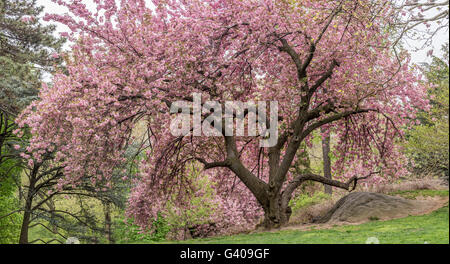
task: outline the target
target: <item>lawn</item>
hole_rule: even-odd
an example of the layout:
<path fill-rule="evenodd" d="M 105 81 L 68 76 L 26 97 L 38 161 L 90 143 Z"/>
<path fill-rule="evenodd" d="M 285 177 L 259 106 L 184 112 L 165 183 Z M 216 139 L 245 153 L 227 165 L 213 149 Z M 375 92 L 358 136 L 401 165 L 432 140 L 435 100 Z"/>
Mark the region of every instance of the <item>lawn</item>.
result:
<path fill-rule="evenodd" d="M 231 236 L 218 237 L 180 241 L 177 243 L 192 243 L 231 244 L 235 243 L 244 244 L 275 244 L 279 243 L 300 244 L 358 244 L 365 243 L 369 237 L 375 237 L 379 240 L 380 244 L 449 244 L 449 209 L 448 205 L 430 214 L 419 216 L 413 216 L 385 221 L 373 221 L 359 225 L 337 226 L 330 229 L 304 231 L 294 230 L 286 230 L 274 232 L 265 232 L 250 234 L 243 234 Z M 174 243 L 172 241 L 163 243 Z"/>
<path fill-rule="evenodd" d="M 404 197 L 402 198 L 411 199 L 415 199 L 420 196 L 425 197 L 431 197 L 438 196 L 442 197 L 449 196 L 449 191 L 447 190 L 406 190 L 404 191 L 397 191 L 389 193 L 389 195 L 398 195 Z"/>

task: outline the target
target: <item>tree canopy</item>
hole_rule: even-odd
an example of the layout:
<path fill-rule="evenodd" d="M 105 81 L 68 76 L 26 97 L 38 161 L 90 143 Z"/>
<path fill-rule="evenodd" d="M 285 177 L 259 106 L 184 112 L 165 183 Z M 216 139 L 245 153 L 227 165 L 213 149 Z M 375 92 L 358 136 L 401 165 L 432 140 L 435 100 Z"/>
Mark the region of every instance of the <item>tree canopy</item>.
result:
<path fill-rule="evenodd" d="M 264 211 L 264 225 L 270 227 L 287 223 L 291 210 L 288 205 L 294 190 L 306 181 L 316 181 L 351 191 L 359 180 L 378 182 L 405 174 L 402 155 L 394 142 L 405 134 L 400 128 L 412 126 L 418 109 L 428 109 L 425 86 L 419 84 L 420 75 L 409 67 L 410 58 L 407 53 L 393 51 L 389 27 L 396 12 L 395 7 L 382 1 L 314 1 L 234 0 L 152 1 L 152 8 L 142 0 L 121 1 L 120 6 L 114 1 L 96 1 L 97 9 L 89 10 L 78 0 L 57 3 L 69 8 L 71 15 L 49 15 L 45 18 L 66 24 L 72 31 L 64 34 L 74 42 L 71 53 L 65 54 L 68 74 L 59 73 L 54 75 L 52 86 L 42 86 L 40 97 L 19 118 L 20 127 L 29 126 L 33 136 L 28 150 L 30 162 L 39 162 L 47 151 L 56 150 L 56 162 L 64 168 L 65 177 L 59 181 L 59 187 L 75 184 L 90 176 L 93 183 L 110 178 L 114 171 L 124 160 L 123 154 L 133 137 L 133 130 L 138 122 L 144 122 L 148 135 L 141 145 L 146 157 L 140 160 L 140 176 L 129 199 L 129 213 L 142 228 L 150 225 L 148 219 L 156 217 L 160 209 L 175 192 L 181 205 L 192 184 L 186 175 L 188 165 L 194 163 L 203 164 L 205 172 L 217 185 L 217 191 L 225 196 L 232 188 L 249 208 L 258 207 Z M 279 123 L 276 144 L 270 147 L 259 147 L 257 137 L 227 135 L 220 130 L 221 137 L 173 136 L 170 131 L 171 105 L 180 100 L 192 102 L 194 93 L 202 93 L 201 103 L 216 101 L 223 105 L 227 101 L 277 101 Z M 331 127 L 336 129 L 339 140 L 337 151 L 340 155 L 333 169 L 334 180 L 310 173 L 296 175 L 290 169 L 296 159 L 301 143 L 310 141 L 312 132 L 323 129 L 324 133 Z"/>

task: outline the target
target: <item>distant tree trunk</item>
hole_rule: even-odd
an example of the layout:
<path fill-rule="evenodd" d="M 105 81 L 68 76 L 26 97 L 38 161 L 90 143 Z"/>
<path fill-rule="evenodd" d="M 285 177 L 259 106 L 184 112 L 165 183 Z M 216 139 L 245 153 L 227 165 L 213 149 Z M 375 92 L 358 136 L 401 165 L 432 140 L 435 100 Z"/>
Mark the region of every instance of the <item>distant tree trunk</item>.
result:
<path fill-rule="evenodd" d="M 331 172 L 331 161 L 329 156 L 330 150 L 330 135 L 326 135 L 328 136 L 322 138 L 322 143 L 323 163 L 323 167 L 324 177 L 330 179 L 332 179 Z M 324 192 L 331 195 L 332 193 L 332 186 L 325 184 L 324 185 Z"/>
<path fill-rule="evenodd" d="M 106 238 L 110 245 L 115 243 L 113 238 L 112 236 L 112 232 L 111 213 L 111 206 L 109 202 L 105 202 L 104 205 L 105 226 L 105 228 Z"/>

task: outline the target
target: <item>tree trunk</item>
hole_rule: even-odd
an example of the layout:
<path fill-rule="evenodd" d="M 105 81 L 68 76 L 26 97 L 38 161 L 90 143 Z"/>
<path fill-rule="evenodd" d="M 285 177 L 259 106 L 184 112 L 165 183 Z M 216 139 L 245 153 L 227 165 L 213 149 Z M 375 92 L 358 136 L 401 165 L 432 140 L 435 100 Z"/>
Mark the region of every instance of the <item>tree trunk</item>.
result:
<path fill-rule="evenodd" d="M 331 161 L 329 156 L 330 152 L 330 137 L 328 134 L 327 136 L 322 138 L 322 143 L 323 163 L 323 167 L 324 177 L 330 179 L 332 179 L 331 172 Z M 332 186 L 325 184 L 324 185 L 324 192 L 331 195 L 332 193 Z"/>
<path fill-rule="evenodd" d="M 28 236 L 29 228 L 31 221 L 31 217 L 33 200 L 35 193 L 36 176 L 37 170 L 35 167 L 30 174 L 29 179 L 29 186 L 27 190 L 27 195 L 25 203 L 24 213 L 23 218 L 19 240 L 19 244 L 27 244 L 29 243 Z"/>
<path fill-rule="evenodd" d="M 31 213 L 32 199 L 29 197 L 26 202 L 21 229 L 19 240 L 19 244 L 28 244 L 29 242 L 28 238 L 28 234 L 31 216 Z"/>
<path fill-rule="evenodd" d="M 281 195 L 277 195 L 274 197 L 269 198 L 269 205 L 264 207 L 264 217 L 263 226 L 267 229 L 277 228 L 288 224 L 292 211 L 288 204 L 289 200 L 287 203 L 282 203 L 281 199 Z"/>
<path fill-rule="evenodd" d="M 105 226 L 105 228 L 106 238 L 110 245 L 115 243 L 113 238 L 112 236 L 112 232 L 111 213 L 111 207 L 109 202 L 105 202 L 104 205 Z"/>

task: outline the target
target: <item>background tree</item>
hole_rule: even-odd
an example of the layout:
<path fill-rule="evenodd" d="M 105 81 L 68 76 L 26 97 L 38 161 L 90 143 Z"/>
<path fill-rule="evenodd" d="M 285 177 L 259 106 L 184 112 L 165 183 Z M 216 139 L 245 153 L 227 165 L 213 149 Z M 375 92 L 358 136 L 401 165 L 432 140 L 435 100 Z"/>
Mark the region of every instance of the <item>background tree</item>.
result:
<path fill-rule="evenodd" d="M 19 200 L 23 197 L 16 197 L 17 187 L 20 187 L 22 168 L 20 164 L 22 159 L 15 147 L 27 137 L 21 138 L 17 137 L 13 132 L 17 127 L 14 121 L 21 110 L 37 97 L 42 75 L 54 70 L 54 66 L 59 64 L 60 59 L 50 55 L 59 53 L 64 40 L 55 38 L 52 34 L 56 26 L 42 26 L 37 19 L 43 7 L 37 7 L 34 1 L 0 0 L 0 192 L 2 197 L 0 207 L 0 223 L 2 231 L 9 237 L 6 241 L 10 241 L 10 238 L 19 236 L 18 228 L 22 219 L 16 214 L 20 211 Z M 14 230 L 7 228 L 14 225 Z"/>
<path fill-rule="evenodd" d="M 331 145 L 330 143 L 331 137 L 329 132 L 325 130 L 322 130 L 322 147 L 323 167 L 323 174 L 325 178 L 332 179 L 331 170 L 331 160 L 330 156 L 331 152 Z M 332 186 L 325 184 L 324 185 L 324 192 L 331 195 L 332 193 Z"/>
<path fill-rule="evenodd" d="M 55 64 L 57 66 L 62 59 L 57 56 L 65 39 L 53 37 L 55 25 L 43 26 L 39 21 L 38 15 L 42 12 L 43 7 L 37 7 L 34 0 L 0 0 L 0 96 L 0 109 L 3 115 L 11 116 L 10 121 L 32 100 L 36 99 L 41 80 L 42 74 L 46 72 L 53 72 Z M 4 135 L 5 131 L 1 131 L 4 139 Z"/>
<path fill-rule="evenodd" d="M 92 183 L 97 179 L 90 177 L 86 177 L 76 186 L 60 184 L 63 180 L 63 167 L 54 164 L 54 153 L 48 153 L 39 160 L 33 159 L 28 160 L 31 155 L 27 154 L 25 149 L 21 149 L 24 161 L 21 170 L 25 175 L 20 186 L 19 196 L 23 197 L 24 203 L 17 207 L 17 211 L 23 211 L 19 243 L 23 244 L 39 242 L 48 243 L 55 241 L 63 243 L 68 235 L 77 237 L 83 241 L 98 243 L 104 236 L 109 243 L 114 243 L 112 224 L 112 211 L 118 209 L 123 209 L 133 178 L 128 171 L 127 176 L 130 180 L 125 181 L 124 174 L 118 170 L 111 177 L 108 183 L 104 181 L 99 181 L 94 188 Z M 30 241 L 29 236 L 30 229 L 39 226 L 54 234 L 53 238 L 46 241 L 40 238 Z M 65 205 L 64 200 L 71 205 Z"/>
<path fill-rule="evenodd" d="M 77 197 L 89 197 L 105 202 L 105 208 L 110 207 L 110 203 L 123 206 L 124 201 L 118 202 L 116 194 L 124 195 L 116 188 L 106 191 L 99 191 L 84 184 L 81 188 L 75 189 L 66 187 L 61 190 L 56 190 L 58 181 L 62 176 L 62 168 L 53 162 L 54 153 L 50 151 L 41 159 L 34 159 L 26 150 L 29 143 L 29 132 L 23 131 L 18 135 L 12 133 L 18 128 L 14 121 L 22 109 L 38 98 L 39 89 L 44 76 L 53 73 L 57 68 L 61 69 L 63 59 L 60 55 L 61 49 L 65 40 L 54 36 L 55 25 L 43 26 L 39 20 L 44 7 L 36 7 L 36 1 L 22 0 L 0 0 L 0 7 L 0 185 L 2 200 L 0 211 L 2 236 L 9 243 L 14 239 L 20 243 L 40 242 L 47 243 L 54 241 L 64 242 L 66 233 L 80 234 L 80 230 L 90 230 L 104 236 L 106 228 L 99 223 L 92 223 L 92 213 L 87 210 L 74 211 L 69 209 L 58 208 L 57 201 L 66 195 L 72 195 Z M 41 239 L 34 241 L 29 241 L 29 229 L 39 227 L 55 234 L 53 238 L 45 241 Z M 17 213 L 23 213 L 22 218 Z"/>
<path fill-rule="evenodd" d="M 449 82 L 449 70 L 448 43 L 443 48 L 444 54 L 443 58 L 433 57 L 432 63 L 423 65 L 423 70 L 429 84 L 428 95 L 432 107 L 430 111 L 422 111 L 418 113 L 417 120 L 418 124 L 408 134 L 408 140 L 406 144 L 406 150 L 412 162 L 413 173 L 420 175 L 437 175 L 444 178 L 448 181 L 449 173 Z"/>

